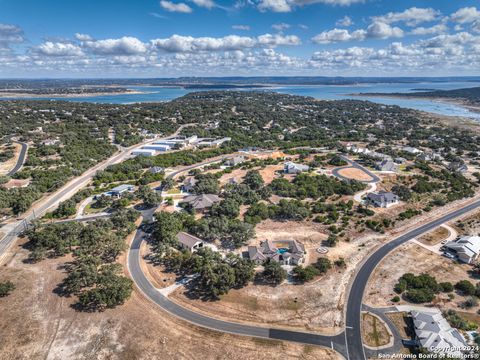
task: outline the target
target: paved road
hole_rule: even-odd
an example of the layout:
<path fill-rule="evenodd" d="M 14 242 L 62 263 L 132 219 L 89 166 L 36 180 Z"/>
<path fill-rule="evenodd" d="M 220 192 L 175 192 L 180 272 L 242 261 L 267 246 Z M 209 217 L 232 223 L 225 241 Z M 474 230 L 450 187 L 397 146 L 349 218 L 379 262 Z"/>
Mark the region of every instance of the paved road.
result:
<path fill-rule="evenodd" d="M 11 141 L 21 145 L 21 150 L 16 165 L 5 175 L 10 176 L 12 176 L 18 172 L 20 170 L 24 163 L 26 158 L 28 148 L 28 144 L 19 141 L 13 140 Z"/>
<path fill-rule="evenodd" d="M 115 155 L 91 168 L 78 177 L 70 181 L 60 189 L 41 200 L 28 211 L 24 214 L 22 219 L 12 224 L 8 224 L 1 229 L 6 235 L 0 241 L 0 261 L 8 248 L 14 243 L 19 233 L 25 230 L 26 225 L 36 218 L 42 216 L 51 208 L 59 204 L 65 198 L 70 196 L 83 187 L 93 178 L 97 171 L 102 170 L 111 165 L 123 161 L 131 156 L 131 151 L 144 145 L 160 139 L 153 139 L 145 143 L 132 146 L 128 148 L 124 148 Z M 166 139 L 178 135 L 182 129 L 193 124 L 186 124 L 179 127 L 175 133 L 162 139 Z"/>
<path fill-rule="evenodd" d="M 480 200 L 473 203 L 419 227 L 395 239 L 384 245 L 372 254 L 364 263 L 358 272 L 352 284 L 347 302 L 346 319 L 346 336 L 349 359 L 354 360 L 362 360 L 366 359 L 361 338 L 360 318 L 363 295 L 369 278 L 375 268 L 382 260 L 386 256 L 393 250 L 406 242 L 447 222 L 468 212 L 480 207 Z"/>
<path fill-rule="evenodd" d="M 343 354 L 345 353 L 344 338 L 343 333 L 336 336 L 324 336 L 313 333 L 293 331 L 255 326 L 232 322 L 224 321 L 213 318 L 194 312 L 179 305 L 171 301 L 157 290 L 149 281 L 144 274 L 140 265 L 140 249 L 145 234 L 142 230 L 138 230 L 132 243 L 128 255 L 128 268 L 132 278 L 137 286 L 145 296 L 158 305 L 165 311 L 190 323 L 203 327 L 227 333 L 255 337 L 271 339 L 292 341 L 307 344 L 331 347 Z M 149 215 L 144 212 L 144 219 L 148 219 Z"/>
<path fill-rule="evenodd" d="M 342 176 L 339 172 L 340 170 L 350 168 L 355 168 L 360 170 L 364 172 L 371 177 L 371 180 L 359 180 L 360 182 L 367 183 L 376 183 L 381 181 L 381 180 L 378 176 L 356 162 L 350 159 L 345 156 L 341 155 L 341 158 L 349 163 L 349 165 L 348 165 L 333 169 L 332 172 L 333 175 L 341 179 L 346 181 L 350 181 L 352 179 Z"/>

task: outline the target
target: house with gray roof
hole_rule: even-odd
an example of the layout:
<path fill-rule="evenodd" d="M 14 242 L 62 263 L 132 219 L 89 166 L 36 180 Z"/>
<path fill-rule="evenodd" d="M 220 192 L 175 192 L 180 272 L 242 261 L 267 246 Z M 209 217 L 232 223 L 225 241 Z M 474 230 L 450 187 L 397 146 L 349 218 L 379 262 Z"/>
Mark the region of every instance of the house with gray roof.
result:
<path fill-rule="evenodd" d="M 156 166 L 149 168 L 149 172 L 153 174 L 157 174 L 161 173 L 160 174 L 165 172 L 165 169 L 162 167 Z"/>
<path fill-rule="evenodd" d="M 387 208 L 396 204 L 399 202 L 399 197 L 395 194 L 391 192 L 381 191 L 377 192 L 375 192 L 369 193 L 366 197 L 366 203 L 372 205 L 376 207 Z"/>
<path fill-rule="evenodd" d="M 306 253 L 303 244 L 295 240 L 278 240 L 274 241 L 270 240 L 262 241 L 259 246 L 248 246 L 248 253 L 249 259 L 259 265 L 263 264 L 268 258 L 283 265 L 298 265 L 304 263 Z"/>
<path fill-rule="evenodd" d="M 214 194 L 201 194 L 199 195 L 193 195 L 185 197 L 180 203 L 192 208 L 195 211 L 200 212 L 205 211 L 212 207 L 216 203 L 221 201 L 220 197 Z"/>
<path fill-rule="evenodd" d="M 177 239 L 179 243 L 181 248 L 186 250 L 190 252 L 195 252 L 199 249 L 204 247 L 205 244 L 204 241 L 199 238 L 185 232 L 179 232 L 177 235 Z"/>
<path fill-rule="evenodd" d="M 308 165 L 298 164 L 291 162 L 286 162 L 284 165 L 284 172 L 287 174 L 297 174 L 303 172 L 305 172 L 309 170 L 309 166 Z"/>
<path fill-rule="evenodd" d="M 103 195 L 111 197 L 115 197 L 119 198 L 120 197 L 125 193 L 129 192 L 133 192 L 135 190 L 135 186 L 133 185 L 127 184 L 123 184 L 118 186 L 117 186 L 108 191 L 104 193 L 103 194 Z"/>
<path fill-rule="evenodd" d="M 463 358 L 465 354 L 460 350 L 468 345 L 463 337 L 457 329 L 452 328 L 445 318 L 443 317 L 441 312 L 437 309 L 426 308 L 425 310 L 415 310 L 410 312 L 410 315 L 413 321 L 416 338 L 417 346 L 425 349 L 432 353 L 437 353 L 445 356 L 457 358 Z"/>
<path fill-rule="evenodd" d="M 226 166 L 235 166 L 240 164 L 246 161 L 246 158 L 243 156 L 236 156 L 232 158 L 227 160 L 225 163 Z"/>
<path fill-rule="evenodd" d="M 447 169 L 455 172 L 462 173 L 466 172 L 468 170 L 468 166 L 463 162 L 459 161 L 455 161 L 448 164 Z"/>
<path fill-rule="evenodd" d="M 192 192 L 197 181 L 196 180 L 194 177 L 190 177 L 186 178 L 181 186 L 181 191 L 189 193 L 190 192 Z"/>
<path fill-rule="evenodd" d="M 422 150 L 420 150 L 417 148 L 409 146 L 406 146 L 402 148 L 402 151 L 406 152 L 410 154 L 418 154 L 422 153 Z"/>
<path fill-rule="evenodd" d="M 447 242 L 444 246 L 444 248 L 455 255 L 458 260 L 465 263 L 470 264 L 477 260 L 480 253 L 480 236 L 461 236 L 453 241 Z"/>
<path fill-rule="evenodd" d="M 392 161 L 390 160 L 383 160 L 381 161 L 376 163 L 375 168 L 380 171 L 387 171 L 394 172 L 398 171 L 398 165 Z"/>

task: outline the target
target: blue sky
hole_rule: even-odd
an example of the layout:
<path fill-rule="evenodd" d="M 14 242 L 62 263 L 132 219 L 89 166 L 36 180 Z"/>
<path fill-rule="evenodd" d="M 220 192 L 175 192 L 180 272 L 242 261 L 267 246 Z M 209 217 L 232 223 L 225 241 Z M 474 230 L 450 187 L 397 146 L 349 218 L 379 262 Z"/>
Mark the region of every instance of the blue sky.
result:
<path fill-rule="evenodd" d="M 403 1 L 385 0 L 245 0 L 231 1 L 213 0 L 109 1 L 0 0 L 0 77 L 137 77 L 253 75 L 402 76 L 480 75 L 480 1 L 471 0 Z"/>

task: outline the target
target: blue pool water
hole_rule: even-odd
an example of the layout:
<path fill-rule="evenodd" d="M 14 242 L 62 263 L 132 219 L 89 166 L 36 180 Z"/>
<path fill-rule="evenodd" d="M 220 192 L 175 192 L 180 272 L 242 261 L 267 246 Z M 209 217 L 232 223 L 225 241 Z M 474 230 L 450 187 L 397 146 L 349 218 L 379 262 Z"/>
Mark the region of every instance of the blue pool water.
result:
<path fill-rule="evenodd" d="M 288 252 L 288 249 L 287 248 L 281 248 L 277 250 L 277 253 L 281 254 L 285 254 L 283 253 Z"/>

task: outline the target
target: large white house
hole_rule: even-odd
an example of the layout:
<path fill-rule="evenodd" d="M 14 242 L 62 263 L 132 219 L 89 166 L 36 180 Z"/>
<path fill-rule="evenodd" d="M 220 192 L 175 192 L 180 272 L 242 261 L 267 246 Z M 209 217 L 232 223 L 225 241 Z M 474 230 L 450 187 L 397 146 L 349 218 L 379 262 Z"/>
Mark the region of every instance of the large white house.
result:
<path fill-rule="evenodd" d="M 395 194 L 390 192 L 382 191 L 378 191 L 380 192 L 375 192 L 369 193 L 366 197 L 365 202 L 374 206 L 377 207 L 387 208 L 396 204 L 399 202 L 399 197 Z"/>
<path fill-rule="evenodd" d="M 310 170 L 308 165 L 299 164 L 291 162 L 286 162 L 284 165 L 284 172 L 288 174 L 296 174 Z"/>
<path fill-rule="evenodd" d="M 480 236 L 462 236 L 454 240 L 446 243 L 445 248 L 456 256 L 459 261 L 469 264 L 475 261 L 478 257 L 480 253 Z"/>
<path fill-rule="evenodd" d="M 424 348 L 433 353 L 437 353 L 451 357 L 461 358 L 465 355 L 459 350 L 468 346 L 465 340 L 458 330 L 451 327 L 438 309 L 426 309 L 421 311 L 411 311 L 410 315 L 411 315 L 414 325 L 417 343 L 419 347 Z"/>

